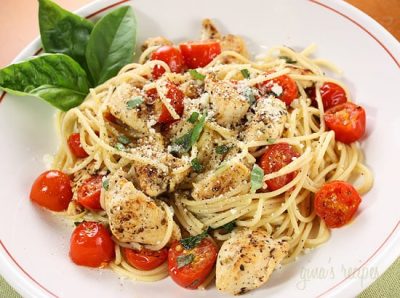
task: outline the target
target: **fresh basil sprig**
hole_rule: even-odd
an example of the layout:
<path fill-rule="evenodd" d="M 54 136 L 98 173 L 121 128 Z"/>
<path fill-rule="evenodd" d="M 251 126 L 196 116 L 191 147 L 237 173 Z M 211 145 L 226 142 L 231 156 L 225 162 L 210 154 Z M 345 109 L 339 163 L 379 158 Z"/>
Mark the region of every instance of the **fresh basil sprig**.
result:
<path fill-rule="evenodd" d="M 22 96 L 31 95 L 43 99 L 60 110 L 66 111 L 81 104 L 89 90 L 89 85 L 86 74 L 79 64 L 70 57 L 62 54 L 46 54 L 41 56 L 32 58 L 22 62 L 14 64 L 0 70 L 0 89 L 12 94 Z"/>

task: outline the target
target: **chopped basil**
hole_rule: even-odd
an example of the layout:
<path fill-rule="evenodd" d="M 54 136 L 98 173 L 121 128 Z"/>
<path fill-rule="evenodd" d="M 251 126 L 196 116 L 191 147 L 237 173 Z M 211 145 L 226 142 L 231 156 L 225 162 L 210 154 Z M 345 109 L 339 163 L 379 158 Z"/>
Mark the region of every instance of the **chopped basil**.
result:
<path fill-rule="evenodd" d="M 199 115 L 199 113 L 197 112 L 193 112 L 190 117 L 189 117 L 187 121 L 194 124 L 198 119 Z"/>
<path fill-rule="evenodd" d="M 171 153 L 181 153 L 188 152 L 191 148 L 197 141 L 198 140 L 203 129 L 205 124 L 206 115 L 203 115 L 196 123 L 192 129 L 187 133 L 173 141 L 171 148 Z"/>
<path fill-rule="evenodd" d="M 200 244 L 201 241 L 208 236 L 208 231 L 206 230 L 200 234 L 186 238 L 181 239 L 180 242 L 183 247 L 188 250 L 193 248 Z"/>
<path fill-rule="evenodd" d="M 284 60 L 287 61 L 285 62 L 289 64 L 293 64 L 297 63 L 297 61 L 290 58 L 290 57 L 285 56 L 281 56 L 279 58 Z"/>
<path fill-rule="evenodd" d="M 194 258 L 195 258 L 193 254 L 189 254 L 185 255 L 179 255 L 176 260 L 177 260 L 177 268 L 179 269 L 193 262 Z"/>
<path fill-rule="evenodd" d="M 106 191 L 109 189 L 109 179 L 105 179 L 104 181 L 103 179 L 102 186 Z"/>
<path fill-rule="evenodd" d="M 197 158 L 195 158 L 191 161 L 191 165 L 193 169 L 196 173 L 200 173 L 203 169 L 203 166 Z"/>
<path fill-rule="evenodd" d="M 221 146 L 217 146 L 216 149 L 216 153 L 219 154 L 226 154 L 231 148 L 229 146 L 225 145 L 219 145 Z"/>
<path fill-rule="evenodd" d="M 131 141 L 129 138 L 124 135 L 122 135 L 118 136 L 118 142 L 124 145 L 128 145 Z"/>
<path fill-rule="evenodd" d="M 276 141 L 276 139 L 274 138 L 268 138 L 267 141 L 268 144 L 274 144 Z"/>
<path fill-rule="evenodd" d="M 219 229 L 223 229 L 224 231 L 224 232 L 228 233 L 232 232 L 232 231 L 236 226 L 236 222 L 234 221 L 232 221 L 220 227 L 219 228 Z"/>
<path fill-rule="evenodd" d="M 139 106 L 143 103 L 143 98 L 140 96 L 138 96 L 132 99 L 127 102 L 127 106 L 128 110 L 130 110 L 138 107 Z"/>
<path fill-rule="evenodd" d="M 256 101 L 253 91 L 251 88 L 247 88 L 245 91 L 245 94 L 244 94 L 250 105 L 253 105 Z"/>
<path fill-rule="evenodd" d="M 245 79 L 249 78 L 250 77 L 250 73 L 248 69 L 243 69 L 242 68 L 241 73 Z"/>
<path fill-rule="evenodd" d="M 264 172 L 257 164 L 255 164 L 251 172 L 251 192 L 254 193 L 263 186 L 263 182 Z"/>
<path fill-rule="evenodd" d="M 200 80 L 204 80 L 206 76 L 200 73 L 196 70 L 194 69 L 190 69 L 189 72 L 193 79 Z"/>
<path fill-rule="evenodd" d="M 114 148 L 120 151 L 122 151 L 126 150 L 126 148 L 123 144 L 119 143 L 116 143 L 114 147 L 116 147 Z"/>

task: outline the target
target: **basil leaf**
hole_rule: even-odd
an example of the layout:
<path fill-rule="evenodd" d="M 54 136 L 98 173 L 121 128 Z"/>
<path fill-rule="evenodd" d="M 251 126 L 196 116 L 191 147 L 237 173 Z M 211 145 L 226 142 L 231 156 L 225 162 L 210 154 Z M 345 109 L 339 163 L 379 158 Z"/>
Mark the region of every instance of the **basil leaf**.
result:
<path fill-rule="evenodd" d="M 189 117 L 187 121 L 193 124 L 198 120 L 199 114 L 198 112 L 193 112 L 190 117 Z"/>
<path fill-rule="evenodd" d="M 241 73 L 245 79 L 249 78 L 250 77 L 250 73 L 248 69 L 243 69 L 242 68 Z"/>
<path fill-rule="evenodd" d="M 131 141 L 129 138 L 124 135 L 120 135 L 120 137 L 119 135 L 117 139 L 118 141 L 118 142 L 124 145 L 128 145 Z"/>
<path fill-rule="evenodd" d="M 116 143 L 114 147 L 119 151 L 125 151 L 126 149 L 126 148 L 123 144 L 119 143 Z"/>
<path fill-rule="evenodd" d="M 297 63 L 297 61 L 290 58 L 290 57 L 285 56 L 281 56 L 279 58 L 284 60 L 287 61 L 285 62 L 289 64 L 293 64 Z"/>
<path fill-rule="evenodd" d="M 115 76 L 122 67 L 127 64 L 132 62 L 136 44 L 136 19 L 131 6 L 125 6 L 114 10 L 101 18 L 94 27 L 89 39 L 86 51 L 86 58 L 90 72 L 98 85 Z"/>
<path fill-rule="evenodd" d="M 104 181 L 103 179 L 102 186 L 106 191 L 109 189 L 109 179 L 105 179 Z"/>
<path fill-rule="evenodd" d="M 174 153 L 181 153 L 188 152 L 195 143 L 196 143 L 200 136 L 205 124 L 206 115 L 203 115 L 189 132 L 180 137 L 173 142 L 171 152 Z"/>
<path fill-rule="evenodd" d="M 251 88 L 247 88 L 245 91 L 245 96 L 250 105 L 253 105 L 256 101 L 253 91 Z"/>
<path fill-rule="evenodd" d="M 255 164 L 251 172 L 251 192 L 255 192 L 263 186 L 263 182 L 264 172 L 257 164 Z"/>
<path fill-rule="evenodd" d="M 42 45 L 45 51 L 49 53 L 60 53 L 68 55 L 78 62 L 86 71 L 88 70 L 85 53 L 90 34 L 93 28 L 93 24 L 89 21 L 62 8 L 52 1 L 48 0 L 39 0 L 39 22 Z"/>
<path fill-rule="evenodd" d="M 206 229 L 205 231 L 198 235 L 186 238 L 180 240 L 181 245 L 186 249 L 188 250 L 193 248 L 200 244 L 201 241 L 208 236 L 208 232 Z"/>
<path fill-rule="evenodd" d="M 203 170 L 203 166 L 198 159 L 199 158 L 195 158 L 191 161 L 191 165 L 194 171 L 198 173 L 199 173 Z"/>
<path fill-rule="evenodd" d="M 198 80 L 204 80 L 206 76 L 200 73 L 196 70 L 194 69 L 190 69 L 189 72 L 193 79 Z"/>
<path fill-rule="evenodd" d="M 228 233 L 232 232 L 232 231 L 236 226 L 236 222 L 234 221 L 232 221 L 220 227 L 219 228 L 219 229 L 223 229 L 224 231 L 224 232 Z"/>
<path fill-rule="evenodd" d="M 30 95 L 43 99 L 62 111 L 66 111 L 81 104 L 85 98 L 89 90 L 89 86 L 86 74 L 79 64 L 70 57 L 62 54 L 44 54 L 6 67 L 0 70 L 0 89 L 12 94 L 21 96 Z"/>
<path fill-rule="evenodd" d="M 275 143 L 277 139 L 273 138 L 268 138 L 267 141 L 268 144 L 274 144 Z"/>
<path fill-rule="evenodd" d="M 194 258 L 195 258 L 193 254 L 189 254 L 185 255 L 179 255 L 176 260 L 177 260 L 177 268 L 179 269 L 193 262 Z"/>
<path fill-rule="evenodd" d="M 127 109 L 130 110 L 134 108 L 136 108 L 142 104 L 143 102 L 143 100 L 141 96 L 138 96 L 134 98 L 133 99 L 128 101 L 127 104 Z"/>
<path fill-rule="evenodd" d="M 219 154 L 226 154 L 230 149 L 230 147 L 226 145 L 219 145 L 221 146 L 217 146 L 216 149 L 216 153 Z"/>

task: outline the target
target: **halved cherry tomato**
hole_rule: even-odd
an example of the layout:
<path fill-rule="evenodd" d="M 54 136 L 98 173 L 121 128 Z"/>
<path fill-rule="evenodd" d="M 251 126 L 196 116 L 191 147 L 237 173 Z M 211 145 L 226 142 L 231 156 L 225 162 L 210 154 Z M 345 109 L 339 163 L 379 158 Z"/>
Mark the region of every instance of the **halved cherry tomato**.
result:
<path fill-rule="evenodd" d="M 366 115 L 365 111 L 362 107 L 357 105 L 353 103 L 348 102 L 343 104 L 335 106 L 325 112 L 324 118 L 326 123 L 327 127 L 335 132 L 335 139 L 341 142 L 348 144 L 358 140 L 364 135 L 366 127 Z"/>
<path fill-rule="evenodd" d="M 90 267 L 103 267 L 113 260 L 115 257 L 114 243 L 108 230 L 101 224 L 97 222 L 82 222 L 76 227 L 71 236 L 70 243 L 70 252 L 69 254 L 71 259 L 75 264 Z"/>
<path fill-rule="evenodd" d="M 221 53 L 221 47 L 219 42 L 210 40 L 209 41 L 189 42 L 180 44 L 179 47 L 184 58 L 184 60 L 189 69 L 194 69 L 199 67 L 203 67 L 207 65 L 217 56 Z"/>
<path fill-rule="evenodd" d="M 178 241 L 174 243 L 169 250 L 168 257 L 168 266 L 170 275 L 175 282 L 184 288 L 195 289 L 205 280 L 211 271 L 215 263 L 218 251 L 216 244 L 209 238 L 204 238 L 197 246 L 190 250 L 186 250 Z M 188 257 L 192 261 L 186 265 L 182 265 L 182 261 L 187 260 Z M 177 263 L 179 259 L 181 262 Z"/>
<path fill-rule="evenodd" d="M 94 210 L 101 210 L 100 199 L 101 190 L 102 186 L 102 179 L 103 177 L 99 175 L 95 175 L 85 180 L 79 188 L 77 192 L 77 199 L 80 204 L 86 208 Z"/>
<path fill-rule="evenodd" d="M 321 97 L 323 105 L 325 111 L 334 106 L 347 102 L 347 97 L 345 92 L 343 88 L 340 86 L 334 83 L 330 82 L 327 82 L 322 85 L 320 89 Z M 312 101 L 312 106 L 317 106 L 316 98 L 315 87 L 311 87 L 306 89 L 306 91 L 309 97 Z"/>
<path fill-rule="evenodd" d="M 166 248 L 156 251 L 149 250 L 144 248 L 139 251 L 127 248 L 123 248 L 123 253 L 127 262 L 132 266 L 140 270 L 150 270 L 154 269 L 158 267 L 166 261 L 168 257 L 168 249 Z"/>
<path fill-rule="evenodd" d="M 296 83 L 293 79 L 286 75 L 282 75 L 274 79 L 265 81 L 261 83 L 256 85 L 260 92 L 263 96 L 267 95 L 272 92 L 274 85 L 279 85 L 282 89 L 282 93 L 277 96 L 277 97 L 289 106 L 293 100 L 297 98 L 299 94 L 298 89 Z"/>
<path fill-rule="evenodd" d="M 184 98 L 184 93 L 174 84 L 170 82 L 166 85 L 168 90 L 166 94 L 166 97 L 170 99 L 170 103 L 171 105 L 175 110 L 177 114 L 181 116 L 183 114 L 184 106 L 183 100 Z M 159 123 L 167 124 L 175 121 L 175 120 L 171 115 L 168 110 L 163 104 L 162 107 L 161 113 L 159 117 L 158 122 Z"/>
<path fill-rule="evenodd" d="M 287 165 L 293 161 L 293 159 L 299 157 L 299 153 L 290 145 L 286 143 L 277 143 L 279 144 L 270 145 L 266 151 L 261 158 L 260 162 L 260 166 L 264 171 L 265 174 L 268 174 L 279 171 L 281 168 Z M 266 181 L 269 190 L 273 191 L 278 189 L 286 185 L 296 177 L 297 173 L 296 171 L 282 176 L 277 177 Z"/>
<path fill-rule="evenodd" d="M 51 170 L 43 173 L 35 180 L 32 186 L 30 194 L 30 199 L 34 202 L 43 207 L 53 211 L 61 211 L 66 210 L 73 196 L 71 185 L 71 180 L 69 176 L 62 172 L 57 170 Z"/>
<path fill-rule="evenodd" d="M 361 202 L 361 197 L 353 186 L 346 182 L 342 181 L 334 181 L 324 184 L 322 187 L 315 195 L 314 203 L 316 214 L 323 219 L 328 227 L 333 228 L 341 227 L 350 221 L 356 212 Z"/>
<path fill-rule="evenodd" d="M 185 65 L 183 57 L 179 49 L 172 46 L 165 45 L 160 47 L 156 51 L 151 54 L 151 60 L 159 60 L 163 61 L 169 65 L 171 72 L 179 73 L 185 70 Z M 152 72 L 153 78 L 156 79 L 160 77 L 165 71 L 164 67 L 159 66 L 155 66 Z"/>
<path fill-rule="evenodd" d="M 82 148 L 80 140 L 80 134 L 78 133 L 74 133 L 70 135 L 67 142 L 72 153 L 78 158 L 84 158 L 88 156 L 87 152 Z"/>

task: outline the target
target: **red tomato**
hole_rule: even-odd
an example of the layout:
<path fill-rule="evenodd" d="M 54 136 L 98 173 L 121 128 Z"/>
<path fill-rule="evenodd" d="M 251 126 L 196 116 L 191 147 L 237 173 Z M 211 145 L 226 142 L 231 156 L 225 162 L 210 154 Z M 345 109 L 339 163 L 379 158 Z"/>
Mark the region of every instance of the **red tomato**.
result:
<path fill-rule="evenodd" d="M 159 60 L 163 61 L 169 65 L 171 72 L 179 73 L 185 70 L 185 66 L 183 57 L 180 51 L 176 48 L 171 46 L 166 45 L 161 47 L 151 54 L 151 60 Z M 155 66 L 152 72 L 153 78 L 156 79 L 160 77 L 165 71 L 164 67 L 159 66 Z"/>
<path fill-rule="evenodd" d="M 170 103 L 171 105 L 175 110 L 177 114 L 181 116 L 183 114 L 184 106 L 183 100 L 184 98 L 184 94 L 176 85 L 172 83 L 168 83 L 167 86 L 168 92 L 167 90 L 166 97 L 170 99 Z M 158 123 L 161 123 L 166 124 L 171 123 L 175 121 L 167 109 L 163 104 L 162 107 L 161 113 L 158 120 Z"/>
<path fill-rule="evenodd" d="M 352 185 L 343 181 L 333 181 L 325 184 L 322 187 L 315 195 L 314 205 L 317 215 L 323 219 L 328 227 L 333 228 L 341 227 L 350 221 L 356 212 L 361 202 L 361 197 Z"/>
<path fill-rule="evenodd" d="M 299 153 L 294 150 L 292 146 L 286 143 L 277 143 L 279 144 L 270 145 L 266 151 L 261 158 L 260 162 L 260 166 L 264 171 L 265 174 L 268 174 L 279 171 L 281 168 L 287 165 L 293 161 L 293 158 L 299 157 Z M 271 179 L 266 181 L 268 188 L 273 191 L 278 189 L 284 186 L 294 179 L 297 174 L 297 171 L 291 173 Z"/>
<path fill-rule="evenodd" d="M 216 244 L 209 238 L 204 238 L 197 246 L 190 250 L 184 249 L 180 242 L 175 242 L 169 250 L 168 257 L 168 264 L 170 276 L 176 283 L 185 288 L 196 289 L 207 277 L 211 271 L 215 263 L 218 251 Z M 194 256 L 192 262 L 179 268 L 178 263 L 178 259 L 186 258 L 185 256 L 191 257 L 190 255 Z"/>
<path fill-rule="evenodd" d="M 123 252 L 126 260 L 130 265 L 140 270 L 150 270 L 154 269 L 158 267 L 166 261 L 168 256 L 168 249 L 164 248 L 158 251 L 154 251 L 144 248 L 139 251 L 127 248 L 123 248 Z"/>
<path fill-rule="evenodd" d="M 343 103 L 347 102 L 347 97 L 345 92 L 343 88 L 335 83 L 327 82 L 322 85 L 320 89 L 321 97 L 324 109 L 324 110 L 328 110 L 330 108 Z M 314 87 L 311 87 L 306 89 L 306 91 L 309 97 L 312 101 L 313 106 L 317 107 L 316 96 Z"/>
<path fill-rule="evenodd" d="M 274 79 L 265 81 L 260 84 L 259 85 L 258 83 L 256 87 L 260 90 L 260 94 L 264 96 L 274 91 L 272 89 L 274 85 L 275 84 L 279 85 L 282 89 L 282 93 L 277 97 L 284 102 L 289 106 L 294 99 L 298 98 L 298 89 L 296 83 L 293 79 L 286 75 L 282 75 Z"/>
<path fill-rule="evenodd" d="M 100 200 L 100 196 L 102 185 L 102 176 L 97 175 L 89 178 L 85 180 L 79 188 L 77 194 L 78 202 L 83 206 L 88 209 L 97 210 L 101 210 Z"/>
<path fill-rule="evenodd" d="M 210 40 L 208 41 L 204 41 L 183 43 L 179 45 L 179 47 L 184 58 L 184 60 L 189 69 L 194 69 L 199 67 L 203 67 L 207 65 L 217 56 L 221 53 L 221 47 L 219 42 Z"/>
<path fill-rule="evenodd" d="M 71 185 L 71 180 L 69 176 L 62 172 L 57 170 L 50 170 L 52 171 L 47 171 L 41 174 L 34 182 L 31 189 L 30 198 L 31 200 L 41 206 L 53 211 L 61 211 L 66 210 L 71 200 L 73 195 Z"/>
<path fill-rule="evenodd" d="M 324 118 L 326 123 L 327 127 L 335 132 L 335 139 L 341 142 L 348 144 L 358 140 L 364 135 L 366 127 L 366 115 L 365 111 L 362 107 L 349 102 L 333 107 L 325 112 Z"/>
<path fill-rule="evenodd" d="M 80 134 L 78 133 L 74 133 L 70 135 L 67 142 L 72 153 L 78 158 L 84 158 L 88 156 L 87 152 L 82 148 L 80 140 Z"/>
<path fill-rule="evenodd" d="M 90 267 L 103 267 L 113 260 L 115 256 L 114 243 L 109 232 L 102 224 L 95 222 L 83 222 L 76 227 L 71 236 L 70 243 L 70 257 L 75 264 Z"/>

